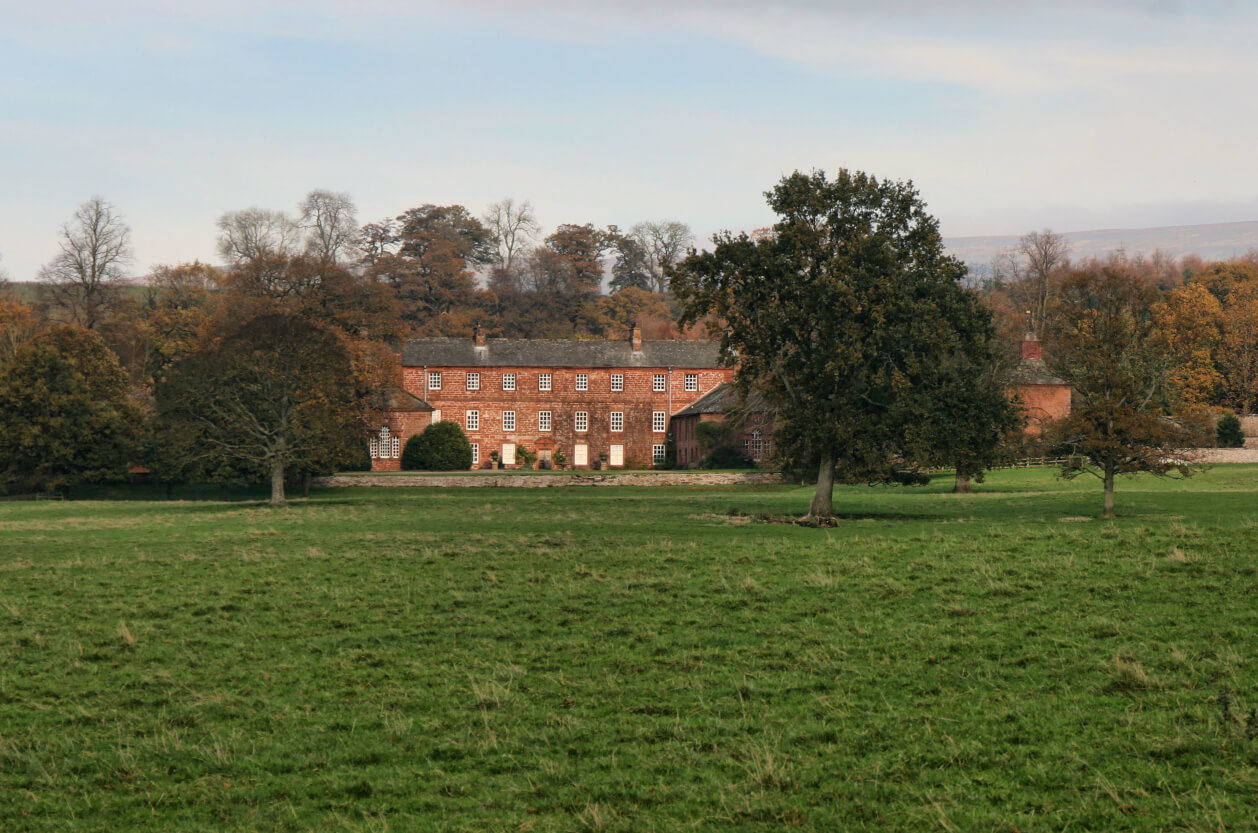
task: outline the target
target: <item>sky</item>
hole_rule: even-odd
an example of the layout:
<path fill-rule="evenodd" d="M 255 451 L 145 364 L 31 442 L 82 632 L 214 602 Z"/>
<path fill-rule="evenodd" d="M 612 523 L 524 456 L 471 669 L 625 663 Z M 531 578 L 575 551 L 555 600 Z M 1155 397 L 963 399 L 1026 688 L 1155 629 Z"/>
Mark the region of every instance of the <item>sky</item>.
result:
<path fill-rule="evenodd" d="M 0 267 L 12 280 L 32 280 L 57 251 L 58 229 L 91 196 L 110 201 L 132 229 L 134 275 L 193 258 L 215 263 L 216 218 L 252 206 L 291 212 L 313 188 L 349 193 L 364 223 L 428 203 L 461 204 L 477 215 L 502 197 L 530 201 L 547 231 L 562 223 L 630 226 L 642 220 L 680 219 L 695 230 L 700 246 L 717 230 L 749 230 L 773 223 L 762 194 L 791 171 L 856 169 L 914 184 L 948 237 L 1258 220 L 1258 3 L 1247 0 L 774 0 L 576 0 L 424 2 L 420 0 L 223 0 L 197 5 L 150 0 L 0 0 Z"/>

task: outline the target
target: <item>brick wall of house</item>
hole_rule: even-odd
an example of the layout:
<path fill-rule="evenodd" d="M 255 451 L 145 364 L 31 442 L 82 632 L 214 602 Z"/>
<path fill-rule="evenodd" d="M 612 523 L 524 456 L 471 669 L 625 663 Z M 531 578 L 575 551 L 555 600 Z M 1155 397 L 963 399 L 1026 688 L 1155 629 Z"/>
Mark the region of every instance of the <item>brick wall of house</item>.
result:
<path fill-rule="evenodd" d="M 1069 415 L 1071 408 L 1071 387 L 1065 384 L 1047 385 L 1023 385 L 1012 388 L 1009 392 L 1020 398 L 1023 412 L 1027 419 L 1026 434 L 1036 436 L 1042 433 L 1048 424 Z"/>
<path fill-rule="evenodd" d="M 405 446 L 406 440 L 414 434 L 421 433 L 431 423 L 431 412 L 419 410 L 391 411 L 386 413 L 383 421 L 385 427 L 389 427 L 390 436 L 399 437 L 398 455 L 393 456 L 390 449 L 387 456 L 377 456 L 372 458 L 372 471 L 397 471 L 401 469 L 401 451 Z M 378 432 L 375 438 L 379 439 Z"/>
<path fill-rule="evenodd" d="M 479 451 L 479 468 L 488 466 L 492 450 L 501 452 L 506 443 L 542 452 L 544 458 L 561 450 L 569 466 L 577 465 L 577 445 L 586 445 L 586 468 L 616 445 L 623 446 L 623 467 L 650 467 L 654 445 L 665 445 L 671 416 L 733 377 L 729 368 L 594 367 L 588 368 L 557 367 L 553 368 L 497 366 L 467 367 L 406 367 L 402 368 L 404 390 L 428 402 L 443 420 L 459 422 Z M 586 431 L 576 430 L 575 414 L 581 410 L 589 415 Z M 429 388 L 426 373 L 441 372 L 441 390 Z M 515 391 L 503 391 L 503 375 L 515 373 Z M 503 415 L 510 410 L 515 413 L 515 431 L 504 428 Z M 550 412 L 551 430 L 541 431 L 539 416 L 542 411 Z M 623 430 L 612 431 L 612 412 L 623 413 Z M 665 413 L 664 431 L 654 431 L 653 413 Z M 467 390 L 468 373 L 479 373 L 479 390 Z M 612 374 L 623 374 L 623 391 L 611 390 Z M 653 391 L 654 375 L 665 375 L 665 391 Z M 550 373 L 550 391 L 540 390 L 539 376 Z M 685 390 L 686 374 L 695 374 L 697 390 Z M 577 374 L 587 374 L 587 390 L 577 390 Z M 468 411 L 477 411 L 476 428 L 468 428 Z"/>

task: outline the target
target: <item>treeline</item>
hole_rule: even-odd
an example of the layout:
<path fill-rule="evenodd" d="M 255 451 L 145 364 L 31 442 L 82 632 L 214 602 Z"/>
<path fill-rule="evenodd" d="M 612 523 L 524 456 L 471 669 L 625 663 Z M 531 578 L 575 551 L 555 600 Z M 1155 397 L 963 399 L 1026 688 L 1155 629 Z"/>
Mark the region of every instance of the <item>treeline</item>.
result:
<path fill-rule="evenodd" d="M 1011 361 L 1016 360 L 1018 343 L 1029 329 L 1050 346 L 1080 322 L 1068 319 L 1084 300 L 1068 305 L 1067 290 L 1078 283 L 1080 274 L 1118 273 L 1142 290 L 1132 315 L 1146 319 L 1151 332 L 1149 351 L 1167 382 L 1159 396 L 1165 413 L 1184 414 L 1211 408 L 1250 414 L 1258 403 L 1258 250 L 1227 261 L 1206 261 L 1194 255 L 1174 258 L 1158 251 L 1148 256 L 1117 251 L 1102 259 L 1072 260 L 1066 239 L 1047 230 L 1024 235 L 1018 246 L 999 255 L 992 266 L 992 276 L 977 289 L 997 315 L 1004 349 Z"/>
<path fill-rule="evenodd" d="M 77 483 L 119 480 L 140 468 L 163 482 L 272 482 L 273 502 L 282 502 L 284 482 L 322 471 L 367 466 L 366 439 L 401 386 L 394 345 L 409 336 L 468 336 L 479 322 L 490 336 L 545 338 L 624 337 L 636 321 L 651 338 L 681 337 L 667 290 L 666 271 L 694 241 L 688 227 L 676 221 L 642 222 L 629 229 L 566 223 L 545 236 L 529 202 L 500 201 L 478 218 L 462 206 L 423 205 L 382 221 L 360 225 L 349 196 L 316 189 L 292 213 L 256 208 L 227 212 L 217 221 L 221 267 L 197 262 L 158 266 L 138 286 L 126 276 L 132 261 L 131 231 L 113 205 L 98 197 L 84 203 L 59 232 L 59 252 L 40 272 L 35 297 L 25 304 L 0 280 L 0 481 L 6 488 L 67 490 Z"/>
<path fill-rule="evenodd" d="M 323 471 L 367 466 L 366 441 L 401 386 L 395 344 L 411 336 L 468 336 L 479 321 L 490 336 L 545 338 L 620 337 L 637 321 L 651 339 L 706 334 L 702 321 L 683 334 L 669 279 L 694 240 L 686 225 L 673 221 L 640 223 L 627 230 L 566 223 L 544 237 L 531 205 L 503 199 L 478 218 L 462 206 L 419 205 L 390 219 L 359 225 L 352 201 L 346 195 L 312 190 L 292 214 L 255 208 L 225 213 L 218 221 L 221 267 L 195 262 L 156 267 L 139 286 L 126 278 L 131 261 L 130 230 L 113 206 L 98 197 L 86 202 L 60 230 L 58 253 L 42 270 L 34 299 L 0 283 L 0 487 L 68 490 L 78 483 L 119 480 L 141 468 L 161 482 L 271 482 L 274 502 L 284 501 L 284 484 Z M 1115 338 L 1138 331 L 1140 372 L 1147 383 L 1148 413 L 1181 416 L 1225 407 L 1249 414 L 1258 400 L 1258 253 L 1224 262 L 1115 254 L 1103 261 L 1073 262 L 1062 237 L 1038 231 L 997 260 L 992 277 L 974 290 L 994 312 L 1008 373 L 1017 365 L 1018 343 L 1029 329 L 1063 355 L 1107 326 Z M 1073 367 L 1054 361 L 1082 399 L 1095 358 Z M 1124 300 L 1113 317 L 1102 308 L 1105 291 Z"/>

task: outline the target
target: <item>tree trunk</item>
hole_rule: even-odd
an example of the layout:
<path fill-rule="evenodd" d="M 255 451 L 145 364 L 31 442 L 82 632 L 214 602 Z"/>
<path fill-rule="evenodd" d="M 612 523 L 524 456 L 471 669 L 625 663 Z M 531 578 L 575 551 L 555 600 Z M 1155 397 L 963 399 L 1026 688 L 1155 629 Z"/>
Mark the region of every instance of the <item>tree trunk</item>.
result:
<path fill-rule="evenodd" d="M 1112 519 L 1115 517 L 1114 508 L 1114 495 L 1115 467 L 1113 463 L 1106 461 L 1104 469 L 1104 498 L 1103 519 Z"/>
<path fill-rule="evenodd" d="M 165 484 L 165 500 L 169 501 L 173 499 L 173 481 L 167 481 Z"/>
<path fill-rule="evenodd" d="M 283 462 L 277 459 L 272 462 L 271 467 L 271 493 L 270 504 L 273 506 L 281 506 L 286 505 L 284 486 L 284 466 Z"/>
<path fill-rule="evenodd" d="M 307 499 L 310 497 L 310 490 L 312 479 L 312 474 L 308 471 L 303 474 L 302 486 L 303 484 L 303 497 Z"/>
<path fill-rule="evenodd" d="M 958 469 L 956 476 L 952 492 L 955 494 L 969 494 L 973 492 L 969 475 L 962 474 Z"/>
<path fill-rule="evenodd" d="M 822 452 L 818 473 L 815 493 L 808 513 L 808 517 L 829 519 L 834 517 L 832 498 L 834 482 L 834 454 L 828 450 Z"/>

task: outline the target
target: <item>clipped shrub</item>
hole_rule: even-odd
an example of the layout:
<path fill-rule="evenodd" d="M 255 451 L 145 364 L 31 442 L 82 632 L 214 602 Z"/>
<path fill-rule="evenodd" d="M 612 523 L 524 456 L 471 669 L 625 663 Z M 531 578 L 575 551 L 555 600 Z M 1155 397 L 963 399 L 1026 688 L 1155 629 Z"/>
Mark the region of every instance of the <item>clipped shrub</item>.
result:
<path fill-rule="evenodd" d="M 440 471 L 468 470 L 472 465 L 472 451 L 470 443 L 462 428 L 455 422 L 443 421 L 428 426 L 422 433 L 409 437 L 402 454 L 401 465 L 403 470 Z"/>
<path fill-rule="evenodd" d="M 700 467 L 704 469 L 755 468 L 755 462 L 743 454 L 741 450 L 732 445 L 719 445 L 700 462 Z"/>
<path fill-rule="evenodd" d="M 1216 426 L 1217 443 L 1220 448 L 1239 448 L 1244 446 L 1244 437 L 1240 420 L 1233 412 L 1226 412 L 1219 419 Z"/>

